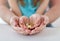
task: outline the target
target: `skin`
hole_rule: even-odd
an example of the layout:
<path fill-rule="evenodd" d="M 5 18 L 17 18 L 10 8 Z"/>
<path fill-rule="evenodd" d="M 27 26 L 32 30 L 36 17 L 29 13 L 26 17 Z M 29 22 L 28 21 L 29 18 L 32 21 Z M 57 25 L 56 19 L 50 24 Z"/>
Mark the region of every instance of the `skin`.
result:
<path fill-rule="evenodd" d="M 18 16 L 22 16 L 21 12 L 20 11 L 16 0 L 8 0 L 8 1 L 10 8 L 10 10 L 11 8 L 13 12 Z"/>
<path fill-rule="evenodd" d="M 11 1 L 13 1 L 13 0 L 10 1 L 10 0 L 8 0 L 8 2 L 11 8 L 12 8 L 12 10 L 9 10 L 9 8 L 6 5 L 7 4 L 7 0 L 6 1 L 5 0 L 0 0 L 0 17 L 13 27 L 14 30 L 16 30 L 19 33 L 28 35 L 27 34 L 34 34 L 40 32 L 42 29 L 45 28 L 46 25 L 48 24 L 48 22 L 46 23 L 46 21 L 49 21 L 49 23 L 53 22 L 55 20 L 60 16 L 60 5 L 59 5 L 60 4 L 60 0 L 50 0 L 51 3 L 51 7 L 50 10 L 48 12 L 46 12 L 46 14 L 43 15 L 43 13 L 46 8 L 49 2 L 49 0 L 48 1 L 46 0 L 44 0 L 40 7 L 37 9 L 36 14 L 38 14 L 38 15 L 35 15 L 36 17 L 31 16 L 34 20 L 36 20 L 37 16 L 40 15 L 40 18 L 35 22 L 38 23 L 39 20 L 39 23 L 40 23 L 40 21 L 42 21 L 42 19 L 44 19 L 44 21 L 40 24 L 40 26 L 39 26 L 38 25 L 36 26 L 36 24 L 35 25 L 36 28 L 32 30 L 29 30 L 29 29 L 28 30 L 26 26 L 24 28 L 22 28 L 23 25 L 25 25 L 26 20 L 29 20 L 26 16 L 24 17 L 21 15 L 21 12 L 19 11 L 19 9 L 16 3 L 17 3 L 16 0 L 14 0 L 14 2 L 13 2 L 14 4 L 11 4 L 12 3 Z M 23 24 L 21 27 L 21 22 L 22 22 L 22 24 Z M 34 21 L 30 18 L 30 20 Z M 43 8 L 42 10 L 41 8 Z M 3 15 L 5 15 L 4 17 Z M 25 20 L 24 22 L 23 20 Z M 45 5 L 42 5 L 45 4 Z M 45 3 L 45 2 L 47 2 Z M 19 12 L 17 13 L 17 12 Z M 49 17 L 47 18 L 47 17 Z M 48 19 L 48 18 L 50 18 Z M 16 20 L 18 20 L 16 21 Z M 11 2 L 11 3 L 10 3 Z M 47 5 L 46 4 L 47 4 Z M 40 9 L 41 9 L 41 10 Z M 15 11 L 16 10 L 16 11 Z M 19 13 L 19 14 L 18 14 Z M 25 19 L 26 19 L 26 20 Z M 41 19 L 41 20 L 40 19 Z M 19 24 L 19 25 L 18 25 Z M 29 33 L 28 33 L 29 32 Z"/>

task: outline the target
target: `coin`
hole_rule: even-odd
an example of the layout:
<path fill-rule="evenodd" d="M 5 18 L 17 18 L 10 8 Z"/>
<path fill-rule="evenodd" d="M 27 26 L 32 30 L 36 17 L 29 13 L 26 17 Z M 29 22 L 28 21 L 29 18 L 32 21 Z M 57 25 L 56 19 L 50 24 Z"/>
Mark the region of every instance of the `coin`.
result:
<path fill-rule="evenodd" d="M 31 28 L 32 27 L 30 23 L 29 25 L 27 22 L 26 26 L 29 28 Z"/>

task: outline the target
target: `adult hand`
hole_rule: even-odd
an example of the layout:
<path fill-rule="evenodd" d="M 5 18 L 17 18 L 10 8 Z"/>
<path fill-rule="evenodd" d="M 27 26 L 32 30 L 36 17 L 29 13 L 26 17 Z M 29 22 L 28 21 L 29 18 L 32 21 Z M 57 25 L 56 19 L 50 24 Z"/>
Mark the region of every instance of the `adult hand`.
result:
<path fill-rule="evenodd" d="M 26 22 L 28 22 L 28 18 L 24 16 L 20 16 L 22 17 L 12 17 L 10 21 L 10 23 L 14 30 L 21 34 L 25 34 L 26 35 L 30 33 L 30 29 L 29 31 L 25 25 Z"/>

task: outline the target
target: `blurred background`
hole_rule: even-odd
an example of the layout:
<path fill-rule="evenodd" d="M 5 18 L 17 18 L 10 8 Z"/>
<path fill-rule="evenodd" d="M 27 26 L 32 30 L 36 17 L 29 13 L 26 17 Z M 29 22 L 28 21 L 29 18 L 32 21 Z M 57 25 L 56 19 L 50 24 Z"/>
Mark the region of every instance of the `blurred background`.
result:
<path fill-rule="evenodd" d="M 52 23 L 53 27 L 60 27 L 60 18 L 57 19 L 57 20 Z M 0 18 L 0 24 L 7 24 L 7 23 Z"/>

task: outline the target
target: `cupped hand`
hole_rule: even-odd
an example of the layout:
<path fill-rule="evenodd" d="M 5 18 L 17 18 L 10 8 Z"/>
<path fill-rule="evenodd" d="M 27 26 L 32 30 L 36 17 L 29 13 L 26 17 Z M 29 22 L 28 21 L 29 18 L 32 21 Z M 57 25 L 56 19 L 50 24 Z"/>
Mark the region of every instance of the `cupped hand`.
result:
<path fill-rule="evenodd" d="M 17 17 L 12 17 L 10 21 L 10 23 L 14 30 L 15 30 L 19 33 L 21 34 L 28 35 L 29 34 L 30 35 L 35 34 L 43 30 L 46 26 L 49 20 L 47 16 L 37 14 L 33 14 L 29 19 L 25 16 Z M 29 24 L 33 24 L 31 28 L 29 28 L 25 25 L 28 23 Z"/>
<path fill-rule="evenodd" d="M 20 16 L 22 17 L 12 17 L 10 21 L 11 26 L 12 26 L 15 31 L 21 34 L 28 35 L 30 32 L 29 28 L 28 30 L 25 24 L 26 23 L 28 22 L 28 18 L 24 16 Z"/>
<path fill-rule="evenodd" d="M 47 25 L 49 21 L 48 17 L 44 15 L 34 14 L 30 17 L 30 21 L 35 25 L 31 28 L 33 28 L 35 29 L 31 30 L 30 34 L 35 34 L 42 31 L 46 26 Z"/>

